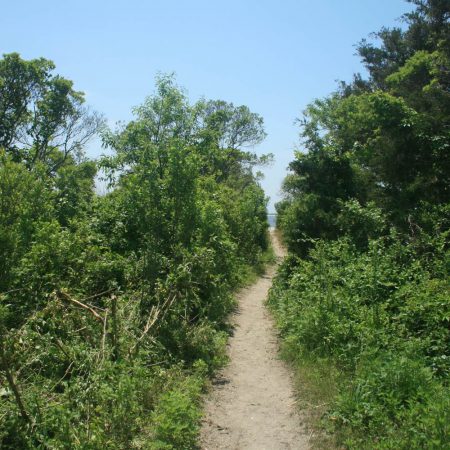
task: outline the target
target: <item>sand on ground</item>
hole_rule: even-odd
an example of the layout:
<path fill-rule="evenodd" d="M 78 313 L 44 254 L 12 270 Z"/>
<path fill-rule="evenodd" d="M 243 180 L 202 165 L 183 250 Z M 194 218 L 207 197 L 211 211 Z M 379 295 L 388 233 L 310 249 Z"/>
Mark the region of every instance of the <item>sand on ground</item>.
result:
<path fill-rule="evenodd" d="M 277 337 L 272 320 L 264 304 L 276 270 L 275 264 L 256 283 L 240 292 L 238 296 L 239 305 L 237 313 L 233 317 L 234 332 L 229 341 L 229 352 L 230 362 L 213 381 L 213 388 L 205 402 L 205 414 L 202 425 L 201 436 L 201 449 L 206 450 L 226 449 L 233 450 L 255 450 L 310 449 L 309 440 L 296 407 L 291 375 L 284 362 L 279 359 Z M 275 253 L 279 261 L 284 257 L 285 251 L 274 232 L 270 234 Z"/>

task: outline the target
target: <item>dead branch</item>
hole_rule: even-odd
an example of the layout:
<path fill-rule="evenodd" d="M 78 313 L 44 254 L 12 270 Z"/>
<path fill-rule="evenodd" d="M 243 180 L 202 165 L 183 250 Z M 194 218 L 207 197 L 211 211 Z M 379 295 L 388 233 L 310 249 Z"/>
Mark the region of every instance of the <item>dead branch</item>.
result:
<path fill-rule="evenodd" d="M 101 363 L 103 363 L 105 355 L 105 350 L 107 331 L 107 320 L 108 310 L 106 310 L 105 313 L 103 330 L 102 341 L 102 346 L 100 358 L 101 358 Z"/>
<path fill-rule="evenodd" d="M 88 311 L 100 322 L 104 325 L 104 318 L 99 314 L 92 308 L 85 304 L 69 296 L 66 292 L 58 290 L 59 291 L 55 291 L 55 294 L 57 298 L 62 299 Z"/>
<path fill-rule="evenodd" d="M 70 363 L 63 376 L 52 386 L 51 391 L 53 391 L 56 387 L 57 386 L 64 380 L 69 373 L 72 368 L 74 361 L 70 362 Z"/>
<path fill-rule="evenodd" d="M 143 331 L 140 336 L 136 341 L 132 348 L 128 351 L 130 356 L 137 351 L 138 347 L 140 343 L 148 333 L 150 330 L 156 323 L 162 311 L 162 317 L 164 317 L 166 311 L 169 309 L 176 297 L 176 294 L 175 294 L 170 297 L 170 296 L 166 299 L 161 307 L 153 306 L 150 312 L 145 326 Z"/>
<path fill-rule="evenodd" d="M 31 420 L 26 410 L 20 391 L 10 367 L 8 359 L 6 356 L 4 347 L 3 336 L 0 336 L 0 367 L 5 374 L 9 387 L 13 393 L 15 400 L 21 416 L 23 420 L 27 423 L 31 424 Z"/>
<path fill-rule="evenodd" d="M 116 361 L 118 360 L 120 356 L 119 341 L 118 330 L 117 307 L 117 297 L 113 294 L 111 297 L 111 313 L 112 331 L 111 336 L 113 351 L 113 360 Z"/>
<path fill-rule="evenodd" d="M 85 302 L 88 300 L 90 300 L 110 293 L 117 290 L 117 289 L 118 288 L 114 287 L 112 288 L 111 288 L 102 292 L 89 296 L 83 299 L 82 301 Z M 102 309 L 104 308 L 94 307 L 98 309 Z"/>

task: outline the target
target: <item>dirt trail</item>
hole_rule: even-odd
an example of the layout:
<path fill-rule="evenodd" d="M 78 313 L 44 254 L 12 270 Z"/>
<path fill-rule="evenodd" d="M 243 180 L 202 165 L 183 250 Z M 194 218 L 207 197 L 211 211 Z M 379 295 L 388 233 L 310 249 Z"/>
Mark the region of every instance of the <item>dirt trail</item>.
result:
<path fill-rule="evenodd" d="M 301 419 L 296 412 L 294 395 L 289 371 L 278 357 L 278 344 L 271 318 L 263 305 L 276 270 L 275 265 L 252 286 L 241 291 L 239 298 L 239 310 L 234 319 L 235 331 L 229 342 L 230 363 L 214 381 L 214 388 L 206 402 L 201 438 L 202 449 L 207 450 L 225 449 L 236 450 L 252 450 L 309 449 L 308 438 L 301 424 Z M 284 255 L 284 250 L 273 233 L 270 234 L 276 255 L 281 259 Z"/>

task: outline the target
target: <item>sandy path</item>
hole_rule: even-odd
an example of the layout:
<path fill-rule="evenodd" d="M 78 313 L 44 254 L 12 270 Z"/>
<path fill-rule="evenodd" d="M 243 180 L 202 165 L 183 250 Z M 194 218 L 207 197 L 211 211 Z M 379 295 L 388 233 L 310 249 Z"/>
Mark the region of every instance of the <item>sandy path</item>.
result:
<path fill-rule="evenodd" d="M 236 450 L 248 450 L 309 449 L 308 438 L 305 434 L 295 408 L 295 400 L 289 372 L 277 355 L 278 347 L 276 336 L 271 319 L 263 304 L 269 290 L 276 267 L 271 267 L 265 276 L 261 277 L 255 284 L 241 292 L 239 296 L 239 310 L 234 319 L 235 331 L 229 342 L 230 363 L 214 381 L 214 388 L 206 402 L 201 438 L 202 449 L 207 450 L 225 449 Z M 272 240 L 276 255 L 280 258 L 284 255 L 284 250 L 272 233 Z"/>

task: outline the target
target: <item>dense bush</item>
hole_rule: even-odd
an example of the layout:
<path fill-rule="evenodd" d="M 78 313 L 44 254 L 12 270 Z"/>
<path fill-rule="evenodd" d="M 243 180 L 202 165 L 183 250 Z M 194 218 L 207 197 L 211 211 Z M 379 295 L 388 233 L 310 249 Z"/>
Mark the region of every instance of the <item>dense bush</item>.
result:
<path fill-rule="evenodd" d="M 369 241 L 369 250 L 361 252 L 347 237 L 333 242 L 319 241 L 306 260 L 291 256 L 283 265 L 270 295 L 269 302 L 284 338 L 301 363 L 302 357 L 324 359 L 337 366 L 349 380 L 348 384 L 341 387 L 341 392 L 329 414 L 337 430 L 351 428 L 358 437 L 353 436 L 346 442 L 353 448 L 360 448 L 370 435 L 374 448 L 421 448 L 420 442 L 436 442 L 429 448 L 444 448 L 448 442 L 450 429 L 436 411 L 444 410 L 449 395 L 448 382 L 450 371 L 450 312 L 448 272 L 449 252 L 442 249 L 439 236 L 435 238 L 433 255 L 428 258 L 422 257 L 419 243 L 406 244 L 395 234 Z"/>
<path fill-rule="evenodd" d="M 99 117 L 82 108 L 83 94 L 73 91 L 68 80 L 59 100 L 65 104 L 64 117 L 48 117 L 49 123 L 36 123 L 46 118 L 32 114 L 53 97 L 44 96 L 36 106 L 35 96 L 27 97 L 26 90 L 62 81 L 51 77 L 52 64 L 44 60 L 22 61 L 18 55 L 7 55 L 0 62 L 0 88 L 5 95 L 18 96 L 10 73 L 23 74 L 24 95 L 17 99 L 17 115 L 0 108 L 0 290 L 0 447 L 6 449 L 58 449 L 193 448 L 196 442 L 199 419 L 199 398 L 206 376 L 225 362 L 226 317 L 234 305 L 232 290 L 242 282 L 248 266 L 257 264 L 267 247 L 266 199 L 251 168 L 265 161 L 237 147 L 256 143 L 264 137 L 261 118 L 244 107 L 237 108 L 225 102 L 201 102 L 192 106 L 170 76 L 157 80 L 157 92 L 135 110 L 135 120 L 115 132 L 102 128 Z M 104 145 L 110 148 L 110 155 L 95 163 L 84 160 L 79 150 L 96 126 L 101 129 Z M 78 139 L 71 134 L 73 147 L 61 147 L 51 135 L 35 135 L 55 125 L 60 136 L 78 129 Z M 95 195 L 94 181 L 99 166 L 110 187 L 105 196 Z M 19 136 L 27 132 L 36 144 L 25 148 Z"/>
<path fill-rule="evenodd" d="M 277 206 L 279 227 L 291 254 L 281 268 L 270 297 L 270 303 L 292 358 L 301 366 L 303 359 L 331 366 L 339 372 L 337 393 L 328 408 L 328 426 L 338 433 L 338 444 L 353 448 L 446 448 L 450 446 L 449 413 L 450 338 L 449 231 L 449 148 L 450 104 L 448 71 L 449 63 L 450 12 L 447 1 L 414 1 L 417 10 L 405 15 L 406 30 L 384 28 L 377 35 L 380 46 L 363 40 L 357 48 L 370 76 L 366 81 L 358 74 L 350 84 L 342 83 L 339 91 L 308 106 L 303 119 L 301 136 L 306 152 L 297 152 L 283 187 L 285 196 Z"/>

